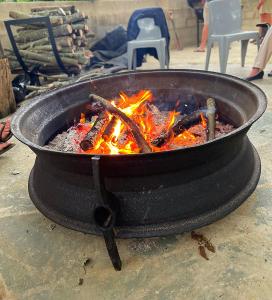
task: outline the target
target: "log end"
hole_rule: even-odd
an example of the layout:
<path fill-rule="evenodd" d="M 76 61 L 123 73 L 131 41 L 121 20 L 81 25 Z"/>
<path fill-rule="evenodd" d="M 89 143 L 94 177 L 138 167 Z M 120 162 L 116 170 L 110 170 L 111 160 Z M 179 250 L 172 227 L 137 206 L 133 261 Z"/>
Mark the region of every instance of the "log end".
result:
<path fill-rule="evenodd" d="M 91 149 L 92 147 L 92 143 L 88 140 L 84 140 L 80 142 L 80 146 L 83 151 L 86 151 Z"/>

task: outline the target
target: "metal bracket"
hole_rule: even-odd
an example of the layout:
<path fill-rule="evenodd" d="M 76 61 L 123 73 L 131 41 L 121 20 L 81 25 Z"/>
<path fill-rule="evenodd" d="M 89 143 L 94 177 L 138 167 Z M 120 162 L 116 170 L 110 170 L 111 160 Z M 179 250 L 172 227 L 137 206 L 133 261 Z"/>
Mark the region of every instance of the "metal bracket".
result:
<path fill-rule="evenodd" d="M 115 196 L 106 190 L 105 186 L 103 173 L 101 165 L 101 158 L 95 155 L 92 159 L 92 166 L 94 185 L 97 200 L 99 204 L 94 210 L 94 220 L 97 227 L 103 234 L 107 250 L 115 270 L 120 271 L 122 266 L 122 262 L 121 261 L 116 243 L 115 238 L 114 228 L 116 220 L 116 211 L 117 213 L 116 202 L 114 204 Z"/>
<path fill-rule="evenodd" d="M 30 25 L 38 23 L 40 24 L 43 23 L 47 28 L 49 41 L 52 47 L 52 50 L 57 63 L 59 67 L 62 71 L 70 76 L 72 73 L 68 71 L 62 61 L 58 51 L 57 48 L 50 19 L 47 15 L 46 17 L 39 17 L 24 19 L 12 20 L 4 21 L 7 32 L 9 38 L 15 55 L 17 59 L 25 73 L 27 73 L 31 78 L 32 84 L 36 84 L 37 82 L 39 85 L 38 76 L 36 73 L 38 68 L 34 68 L 34 70 L 30 71 L 23 59 L 17 46 L 13 33 L 11 29 L 11 26 L 16 26 L 29 24 Z"/>

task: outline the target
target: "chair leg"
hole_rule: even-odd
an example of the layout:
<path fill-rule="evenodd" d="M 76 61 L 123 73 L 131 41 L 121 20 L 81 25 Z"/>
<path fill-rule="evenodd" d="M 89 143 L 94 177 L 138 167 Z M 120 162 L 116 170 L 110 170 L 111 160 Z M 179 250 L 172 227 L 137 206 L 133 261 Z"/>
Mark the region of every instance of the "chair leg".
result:
<path fill-rule="evenodd" d="M 136 70 L 137 66 L 137 49 L 134 49 L 133 53 L 133 57 L 132 62 L 133 62 L 132 67 L 133 70 Z"/>
<path fill-rule="evenodd" d="M 165 62 L 167 69 L 169 69 L 170 57 L 169 51 L 168 50 L 166 45 L 165 50 Z"/>
<path fill-rule="evenodd" d="M 133 54 L 134 50 L 132 46 L 131 48 L 129 44 L 128 45 L 127 53 L 128 57 L 128 70 L 132 70 L 133 62 Z"/>
<path fill-rule="evenodd" d="M 219 42 L 219 50 L 220 68 L 220 72 L 222 73 L 226 73 L 227 64 L 229 53 L 229 49 L 230 43 L 225 39 L 221 39 Z"/>
<path fill-rule="evenodd" d="M 208 41 L 207 46 L 206 60 L 205 69 L 207 71 L 209 67 L 209 65 L 211 53 L 213 43 Z"/>
<path fill-rule="evenodd" d="M 247 51 L 248 45 L 249 40 L 242 40 L 241 43 L 241 66 L 244 67 L 245 65 L 245 59 Z"/>
<path fill-rule="evenodd" d="M 158 57 L 160 63 L 160 67 L 161 69 L 165 69 L 165 61 L 166 63 L 165 56 L 165 49 L 160 48 L 162 47 L 157 47 L 156 49 Z"/>

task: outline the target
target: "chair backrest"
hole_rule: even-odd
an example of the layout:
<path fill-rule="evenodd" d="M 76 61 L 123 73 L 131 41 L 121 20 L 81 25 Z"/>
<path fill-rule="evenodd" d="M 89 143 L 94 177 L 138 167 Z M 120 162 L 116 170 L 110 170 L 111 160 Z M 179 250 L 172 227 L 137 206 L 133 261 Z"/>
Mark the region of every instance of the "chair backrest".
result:
<path fill-rule="evenodd" d="M 214 0 L 208 3 L 209 19 L 209 35 L 222 35 L 236 33 L 241 32 L 242 17 L 241 8 L 241 4 L 240 0 Z"/>
<path fill-rule="evenodd" d="M 144 36 L 148 36 L 148 39 L 161 38 L 166 38 L 167 48 L 170 40 L 170 36 L 165 16 L 164 12 L 161 7 L 156 7 L 152 8 L 147 8 L 135 10 L 132 14 L 129 20 L 127 30 L 127 40 L 130 41 L 142 38 Z M 139 34 L 141 30 L 138 21 L 141 19 L 145 19 L 147 18 L 152 20 L 146 20 L 140 21 L 140 25 L 143 29 L 144 33 Z M 160 36 L 159 32 L 158 27 L 160 30 Z"/>
<path fill-rule="evenodd" d="M 161 31 L 159 26 L 156 26 L 153 18 L 142 18 L 137 20 L 137 24 L 138 24 L 140 30 L 138 35 L 136 39 L 139 40 L 145 40 L 158 39 L 162 37 Z"/>

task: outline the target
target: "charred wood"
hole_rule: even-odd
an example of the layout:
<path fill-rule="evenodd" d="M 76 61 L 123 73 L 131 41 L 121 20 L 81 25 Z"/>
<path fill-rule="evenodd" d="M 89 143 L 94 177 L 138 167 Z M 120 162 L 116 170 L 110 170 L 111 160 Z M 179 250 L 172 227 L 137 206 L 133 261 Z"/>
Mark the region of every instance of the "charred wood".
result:
<path fill-rule="evenodd" d="M 215 137 L 215 115 L 216 111 L 215 100 L 211 98 L 210 98 L 208 99 L 207 100 L 207 111 L 206 113 L 208 121 L 208 139 L 209 141 L 214 139 Z"/>
<path fill-rule="evenodd" d="M 106 142 L 109 139 L 113 132 L 118 119 L 114 116 L 112 118 L 106 127 L 102 135 L 102 137 Z"/>
<path fill-rule="evenodd" d="M 101 112 L 97 118 L 94 124 L 90 130 L 86 135 L 82 141 L 81 140 L 80 146 L 82 150 L 86 151 L 93 148 L 94 145 L 97 140 L 102 129 L 105 125 L 108 120 L 108 118 L 106 112 Z"/>
<path fill-rule="evenodd" d="M 135 123 L 121 111 L 117 108 L 112 105 L 109 101 L 99 96 L 94 94 L 90 94 L 89 98 L 102 104 L 106 111 L 107 111 L 118 118 L 125 123 L 128 128 L 133 136 L 138 146 L 143 153 L 148 153 L 152 152 L 151 148 L 150 147 L 140 132 L 139 129 Z"/>
<path fill-rule="evenodd" d="M 184 116 L 179 122 L 172 127 L 172 130 L 174 134 L 174 136 L 176 136 L 182 133 L 186 128 L 187 127 L 199 121 L 202 112 L 198 110 L 189 115 Z"/>

